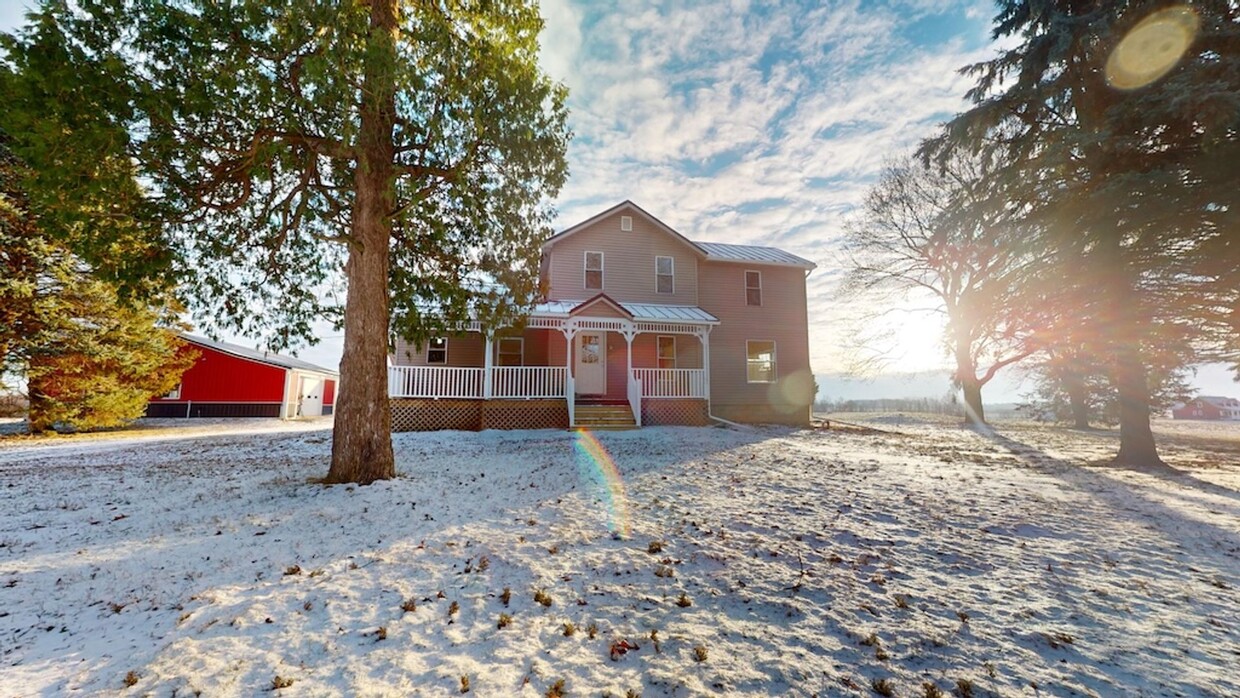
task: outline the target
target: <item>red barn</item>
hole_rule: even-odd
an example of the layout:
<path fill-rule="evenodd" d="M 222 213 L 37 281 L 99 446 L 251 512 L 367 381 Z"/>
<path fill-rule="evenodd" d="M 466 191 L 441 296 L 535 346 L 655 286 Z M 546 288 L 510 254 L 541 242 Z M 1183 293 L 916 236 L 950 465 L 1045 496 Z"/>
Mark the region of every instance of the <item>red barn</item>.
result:
<path fill-rule="evenodd" d="M 1178 405 L 1173 408 L 1173 418 L 1178 419 L 1223 420 L 1240 420 L 1240 400 L 1233 398 L 1214 396 L 1201 396 L 1182 405 Z"/>
<path fill-rule="evenodd" d="M 286 418 L 332 415 L 339 373 L 295 358 L 184 334 L 187 351 L 197 351 L 200 357 L 184 374 L 180 385 L 168 394 L 151 400 L 146 411 L 147 417 L 277 417 Z"/>

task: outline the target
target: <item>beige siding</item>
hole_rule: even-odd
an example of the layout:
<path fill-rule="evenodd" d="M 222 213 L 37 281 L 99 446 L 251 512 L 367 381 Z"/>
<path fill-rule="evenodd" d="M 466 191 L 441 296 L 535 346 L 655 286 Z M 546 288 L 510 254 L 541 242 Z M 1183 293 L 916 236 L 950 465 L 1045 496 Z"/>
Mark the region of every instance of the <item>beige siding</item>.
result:
<path fill-rule="evenodd" d="M 614 305 L 602 300 L 599 300 L 584 307 L 576 314 L 581 316 L 619 318 L 628 319 L 630 316 L 614 307 Z"/>
<path fill-rule="evenodd" d="M 698 300 L 698 252 L 658 227 L 636 211 L 623 209 L 553 244 L 548 252 L 550 256 L 550 273 L 548 298 L 552 300 L 585 300 L 601 291 L 585 289 L 584 260 L 586 251 L 604 252 L 603 292 L 618 302 L 630 302 L 696 305 Z M 656 293 L 655 256 L 671 256 L 674 260 L 674 294 Z M 622 215 L 632 216 L 632 231 L 620 231 L 620 219 Z"/>
<path fill-rule="evenodd" d="M 447 367 L 483 367 L 484 343 L 481 333 L 471 332 L 458 335 L 448 335 Z M 427 366 L 427 348 L 425 344 L 419 348 L 413 343 L 398 338 L 393 359 L 394 365 Z"/>
<path fill-rule="evenodd" d="M 746 421 L 783 421 L 800 424 L 808 423 L 813 379 L 809 361 L 805 271 L 800 269 L 718 262 L 703 262 L 700 267 L 700 306 L 721 320 L 710 335 L 711 369 L 710 383 L 712 412 L 724 418 L 734 415 Z M 776 344 L 777 383 L 748 383 L 746 340 L 773 340 Z M 762 305 L 755 307 L 746 304 L 745 273 L 748 269 L 762 272 Z M 788 415 L 786 420 L 773 417 Z"/>
<path fill-rule="evenodd" d="M 564 366 L 564 337 L 558 330 L 527 329 L 519 335 L 524 338 L 523 355 L 523 366 Z M 448 367 L 484 367 L 485 341 L 480 333 L 472 332 L 461 335 L 453 335 L 448 338 Z M 425 345 L 419 350 L 411 343 L 398 339 L 394 358 L 394 365 L 427 366 Z M 512 332 L 500 334 L 504 336 L 518 336 Z"/>
<path fill-rule="evenodd" d="M 702 359 L 701 346 L 697 338 L 685 335 L 666 335 L 674 337 L 676 346 L 676 368 L 689 369 L 697 369 L 702 368 Z M 636 336 L 633 343 L 633 368 L 657 368 L 657 340 L 658 334 L 650 334 L 644 333 Z"/>

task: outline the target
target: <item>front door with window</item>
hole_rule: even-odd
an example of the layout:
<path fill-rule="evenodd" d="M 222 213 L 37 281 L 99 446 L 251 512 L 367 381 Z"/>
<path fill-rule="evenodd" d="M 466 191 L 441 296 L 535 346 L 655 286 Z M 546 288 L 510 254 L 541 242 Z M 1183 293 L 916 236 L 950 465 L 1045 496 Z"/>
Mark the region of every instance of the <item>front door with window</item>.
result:
<path fill-rule="evenodd" d="M 577 335 L 575 351 L 575 392 L 579 395 L 601 395 L 606 393 L 606 333 L 583 332 Z"/>

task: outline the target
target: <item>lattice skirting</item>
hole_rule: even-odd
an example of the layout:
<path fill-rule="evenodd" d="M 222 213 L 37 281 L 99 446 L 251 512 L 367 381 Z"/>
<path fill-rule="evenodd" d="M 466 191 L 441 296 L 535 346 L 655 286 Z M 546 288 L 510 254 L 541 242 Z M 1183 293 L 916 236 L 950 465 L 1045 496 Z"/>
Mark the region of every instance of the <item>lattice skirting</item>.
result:
<path fill-rule="evenodd" d="M 442 400 L 392 399 L 392 432 L 450 430 L 462 430 L 475 431 L 481 428 L 482 401 L 473 400 Z"/>
<path fill-rule="evenodd" d="M 483 403 L 482 410 L 482 429 L 568 429 L 569 423 L 566 400 L 490 400 Z"/>
<path fill-rule="evenodd" d="M 708 416 L 707 402 L 703 399 L 643 399 L 642 404 L 642 426 L 672 425 L 691 426 L 707 426 L 712 423 Z"/>
<path fill-rule="evenodd" d="M 393 399 L 391 403 L 393 432 L 446 430 L 519 429 L 568 428 L 567 406 L 564 400 L 449 400 Z"/>

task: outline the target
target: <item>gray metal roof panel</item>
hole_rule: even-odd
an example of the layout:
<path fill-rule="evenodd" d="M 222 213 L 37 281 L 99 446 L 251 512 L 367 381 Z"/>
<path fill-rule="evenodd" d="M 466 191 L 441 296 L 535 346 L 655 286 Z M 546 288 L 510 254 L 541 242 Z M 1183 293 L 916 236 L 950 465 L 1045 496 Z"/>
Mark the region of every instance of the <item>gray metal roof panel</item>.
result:
<path fill-rule="evenodd" d="M 215 341 L 204 337 L 183 333 L 180 336 L 187 342 L 242 358 L 276 366 L 284 368 L 304 370 L 333 375 L 338 375 L 338 371 L 322 367 L 296 358 L 259 350 L 239 345 Z"/>
<path fill-rule="evenodd" d="M 725 243 L 699 242 L 694 243 L 707 252 L 707 260 L 751 262 L 789 266 L 794 266 L 813 270 L 817 265 L 811 261 L 777 248 L 764 246 L 742 245 Z"/>
<path fill-rule="evenodd" d="M 636 321 L 708 323 L 719 323 L 718 318 L 697 306 L 683 306 L 656 304 L 621 303 L 619 304 L 632 315 Z M 532 314 L 545 317 L 567 317 L 570 311 L 585 301 L 552 300 L 543 302 L 535 306 Z"/>

